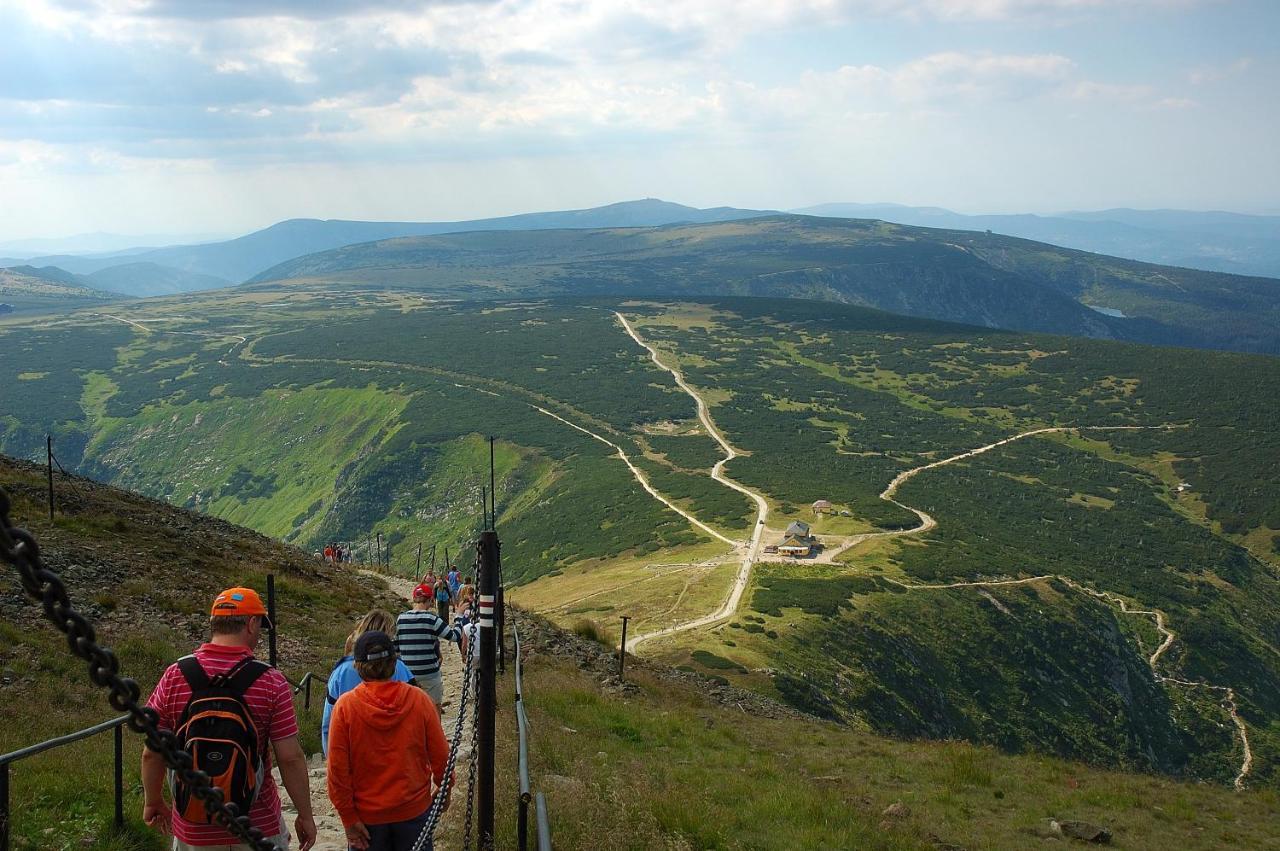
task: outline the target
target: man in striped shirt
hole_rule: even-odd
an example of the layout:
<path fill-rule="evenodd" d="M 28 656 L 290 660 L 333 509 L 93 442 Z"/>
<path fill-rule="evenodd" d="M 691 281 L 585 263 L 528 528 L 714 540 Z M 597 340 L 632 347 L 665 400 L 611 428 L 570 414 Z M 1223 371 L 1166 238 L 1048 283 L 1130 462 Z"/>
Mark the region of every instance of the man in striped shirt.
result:
<path fill-rule="evenodd" d="M 279 794 L 271 774 L 270 750 L 274 750 L 282 779 L 298 813 L 295 825 L 301 851 L 308 851 L 316 840 L 316 828 L 312 813 L 306 758 L 299 741 L 292 689 L 279 670 L 270 667 L 244 693 L 244 700 L 257 730 L 259 748 L 265 767 L 264 782 L 250 809 L 251 824 L 283 850 L 289 847 L 289 833 L 283 819 Z M 208 677 L 226 673 L 242 661 L 250 658 L 266 626 L 266 612 L 257 593 L 247 588 L 231 588 L 217 596 L 210 617 L 212 637 L 192 654 Z M 219 851 L 248 848 L 218 825 L 190 823 L 169 809 L 162 796 L 166 767 L 160 754 L 144 748 L 141 773 L 144 796 L 143 820 L 149 826 L 174 836 L 174 851 Z M 146 704 L 157 711 L 161 728 L 175 731 L 194 690 L 176 663 L 166 670 Z"/>
<path fill-rule="evenodd" d="M 457 627 L 449 624 L 433 610 L 432 590 L 420 586 L 413 591 L 412 610 L 398 615 L 396 641 L 399 655 L 414 677 L 439 710 L 443 700 L 443 684 L 440 672 L 441 657 L 440 640 L 459 643 L 462 635 Z"/>

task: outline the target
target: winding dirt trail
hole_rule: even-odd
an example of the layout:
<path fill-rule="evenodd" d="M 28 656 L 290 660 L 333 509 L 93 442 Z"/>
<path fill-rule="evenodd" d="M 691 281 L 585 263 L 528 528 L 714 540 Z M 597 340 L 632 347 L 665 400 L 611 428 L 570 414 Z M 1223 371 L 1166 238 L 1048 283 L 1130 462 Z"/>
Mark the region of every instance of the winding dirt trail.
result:
<path fill-rule="evenodd" d="M 1236 693 L 1231 687 L 1182 679 L 1161 673 L 1158 668 L 1161 658 L 1175 642 L 1177 635 L 1168 625 L 1165 613 L 1157 609 L 1131 608 L 1126 600 L 1115 594 L 1094 589 L 1062 575 L 1043 575 L 1033 577 L 918 585 L 887 580 L 907 591 L 946 590 L 968 588 L 982 589 L 1032 584 L 1056 579 L 1078 592 L 1114 605 L 1124 614 L 1151 618 L 1163 640 L 1147 660 L 1154 676 L 1160 683 L 1212 690 L 1224 694 L 1220 704 L 1236 727 L 1242 747 L 1242 762 L 1234 781 L 1236 790 L 1243 789 L 1253 761 L 1247 726 L 1238 713 Z M 642 643 L 688 630 L 708 626 L 733 616 L 748 585 L 768 510 L 764 496 L 723 475 L 724 465 L 739 454 L 712 421 L 706 401 L 688 383 L 680 371 L 662 362 L 656 349 L 644 340 L 621 312 L 615 312 L 617 318 L 635 342 L 647 350 L 655 364 L 672 374 L 678 386 L 695 400 L 699 420 L 727 456 L 712 467 L 712 478 L 724 485 L 747 495 L 756 501 L 759 511 L 754 533 L 731 593 L 720 608 L 707 615 L 637 636 L 628 641 L 626 650 L 633 653 Z M 907 481 L 925 471 L 966 460 L 1029 437 L 1068 432 L 1167 429 L 1174 426 L 1064 426 L 1032 429 L 944 459 L 915 467 L 898 474 L 880 494 L 880 498 L 916 515 L 920 525 L 907 529 L 868 533 L 852 536 L 830 551 L 824 561 L 833 561 L 835 556 L 869 539 L 923 534 L 937 527 L 937 521 L 925 511 L 902 503 L 895 498 L 898 489 Z"/>
<path fill-rule="evenodd" d="M 748 496 L 757 506 L 757 515 L 750 540 L 745 543 L 741 564 L 730 593 L 720 608 L 707 615 L 671 626 L 635 636 L 627 642 L 626 651 L 633 652 L 643 643 L 664 636 L 709 625 L 733 616 L 749 584 L 752 567 L 756 561 L 769 510 L 768 502 L 762 494 L 726 476 L 724 472 L 725 465 L 740 454 L 728 441 L 712 420 L 707 403 L 687 382 L 678 368 L 663 363 L 657 350 L 640 336 L 632 324 L 618 311 L 615 316 L 634 341 L 646 350 L 655 364 L 672 375 L 677 385 L 694 400 L 699 421 L 720 447 L 725 456 L 711 468 L 711 478 L 723 485 Z M 741 542 L 734 542 L 736 547 L 744 546 Z"/>

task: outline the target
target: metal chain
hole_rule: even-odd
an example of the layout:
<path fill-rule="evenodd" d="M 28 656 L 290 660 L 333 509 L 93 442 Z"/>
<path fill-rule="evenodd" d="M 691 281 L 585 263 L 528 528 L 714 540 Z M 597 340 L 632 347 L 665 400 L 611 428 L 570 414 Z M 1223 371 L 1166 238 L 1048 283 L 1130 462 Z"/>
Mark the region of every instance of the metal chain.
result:
<path fill-rule="evenodd" d="M 92 624 L 74 609 L 62 580 L 44 565 L 36 539 L 26 530 L 12 526 L 10 522 L 11 498 L 0 488 L 0 559 L 17 568 L 24 589 L 32 598 L 42 603 L 45 615 L 67 638 L 70 652 L 88 663 L 89 678 L 96 686 L 109 689 L 108 701 L 116 711 L 129 713 L 129 728 L 145 737 L 147 747 L 161 755 L 167 765 L 213 815 L 214 822 L 247 843 L 253 851 L 282 851 L 265 837 L 260 829 L 251 826 L 249 815 L 241 815 L 237 806 L 223 801 L 222 791 L 211 785 L 207 773 L 193 770 L 191 756 L 183 750 L 176 736 L 170 731 L 160 729 L 158 712 L 139 703 L 140 688 L 132 678 L 121 677 L 119 659 L 112 651 L 99 645 Z"/>
<path fill-rule="evenodd" d="M 442 816 L 454 783 L 454 773 L 460 744 L 466 719 L 466 709 L 471 688 L 472 661 L 475 654 L 468 653 L 464 668 L 463 683 L 459 699 L 458 713 L 443 781 L 431 803 L 423 829 L 415 843 L 412 847 L 412 851 L 422 851 L 431 840 Z"/>
<path fill-rule="evenodd" d="M 472 723 L 471 750 L 469 757 L 469 770 L 463 851 L 470 851 L 473 823 L 473 817 L 477 768 L 478 764 L 479 698 L 474 703 Z M 478 640 L 478 632 L 474 640 Z"/>

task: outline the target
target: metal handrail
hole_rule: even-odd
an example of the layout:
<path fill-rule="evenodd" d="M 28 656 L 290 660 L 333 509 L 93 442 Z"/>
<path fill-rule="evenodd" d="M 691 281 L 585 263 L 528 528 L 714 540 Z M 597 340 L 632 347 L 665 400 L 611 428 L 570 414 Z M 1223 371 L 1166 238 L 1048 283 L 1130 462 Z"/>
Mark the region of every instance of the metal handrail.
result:
<path fill-rule="evenodd" d="M 551 836 L 545 796 L 541 791 L 536 794 L 536 810 L 538 841 L 538 851 L 552 851 Z"/>
<path fill-rule="evenodd" d="M 55 748 L 74 743 L 127 723 L 130 716 L 124 715 L 83 730 L 63 736 L 50 739 L 35 745 L 6 754 L 0 756 L 0 767 Z"/>
<path fill-rule="evenodd" d="M 0 851 L 9 851 L 11 818 L 10 799 L 10 764 L 57 748 L 81 741 L 114 729 L 114 795 L 114 822 L 117 829 L 124 827 L 123 803 L 124 786 L 123 779 L 123 727 L 130 720 L 130 715 L 124 715 L 76 732 L 49 740 L 0 756 Z"/>
<path fill-rule="evenodd" d="M 516 709 L 518 728 L 518 749 L 519 753 L 518 764 L 520 799 L 523 804 L 527 806 L 531 796 L 528 766 L 528 746 L 527 735 L 528 725 L 526 713 L 522 702 L 516 702 Z"/>
<path fill-rule="evenodd" d="M 294 683 L 286 678 L 292 687 L 292 692 L 295 696 L 301 691 L 305 689 L 304 702 L 304 710 L 309 710 L 311 703 L 311 683 L 318 678 L 312 672 L 308 671 L 297 684 Z"/>

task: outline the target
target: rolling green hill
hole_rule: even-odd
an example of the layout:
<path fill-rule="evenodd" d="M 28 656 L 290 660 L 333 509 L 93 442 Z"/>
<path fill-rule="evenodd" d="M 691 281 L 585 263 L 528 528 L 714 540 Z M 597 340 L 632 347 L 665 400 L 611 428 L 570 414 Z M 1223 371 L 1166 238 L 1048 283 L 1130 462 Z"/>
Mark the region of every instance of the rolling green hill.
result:
<path fill-rule="evenodd" d="M 497 436 L 498 523 L 513 597 L 565 624 L 592 618 L 605 630 L 627 613 L 637 634 L 704 616 L 725 600 L 740 558 L 723 542 L 747 537 L 755 520 L 752 501 L 707 475 L 723 452 L 698 419 L 692 397 L 621 326 L 620 310 L 706 400 L 717 428 L 739 451 L 726 473 L 767 500 L 769 541 L 791 520 L 810 519 L 839 558 L 756 564 L 739 609 L 725 620 L 655 640 L 642 651 L 760 691 L 848 725 L 908 737 L 966 738 L 1012 751 L 1038 751 L 1113 766 L 1250 785 L 1274 785 L 1280 756 L 1280 464 L 1274 400 L 1280 397 L 1280 362 L 1266 356 L 1193 351 L 960 326 L 820 302 L 734 298 L 677 303 L 585 299 L 464 302 L 433 300 L 414 292 L 337 291 L 300 285 L 138 303 L 128 315 L 0 325 L 1 450 L 33 457 L 50 430 L 62 462 L 101 479 L 232 520 L 309 549 L 332 538 L 362 543 L 381 532 L 396 569 L 413 571 L 418 543 L 457 549 L 480 524 L 480 488 L 488 483 L 486 435 Z M 1042 427 L 1126 428 L 1037 434 L 905 479 L 890 502 L 880 495 L 899 474 Z M 829 499 L 835 513 L 814 518 L 810 504 Z M 917 509 L 938 522 L 917 532 Z"/>
<path fill-rule="evenodd" d="M 54 267 L 36 268 L 28 266 L 0 268 L 0 302 L 10 306 L 11 310 L 0 310 L 0 315 L 11 312 L 61 312 L 122 299 L 122 296 L 89 286 L 81 279 Z"/>
<path fill-rule="evenodd" d="M 251 283 L 295 281 L 341 287 L 394 287 L 458 297 L 601 295 L 682 297 L 715 294 L 795 297 L 869 306 L 904 314 L 988 326 L 1177 345 L 1280 353 L 1280 283 L 1274 280 L 1149 265 L 989 233 L 909 227 L 868 220 L 767 216 L 743 221 L 637 229 L 470 233 L 400 239 L 354 245 L 291 260 L 257 275 Z"/>

